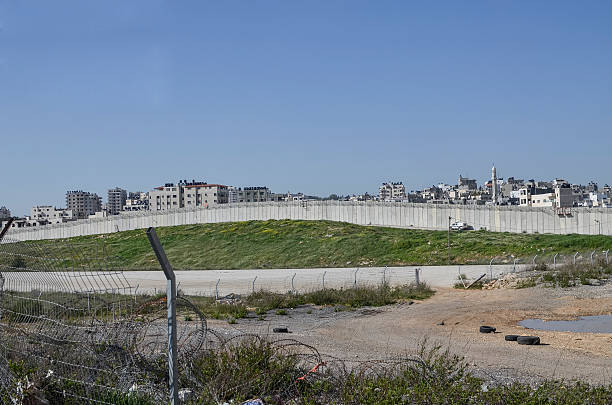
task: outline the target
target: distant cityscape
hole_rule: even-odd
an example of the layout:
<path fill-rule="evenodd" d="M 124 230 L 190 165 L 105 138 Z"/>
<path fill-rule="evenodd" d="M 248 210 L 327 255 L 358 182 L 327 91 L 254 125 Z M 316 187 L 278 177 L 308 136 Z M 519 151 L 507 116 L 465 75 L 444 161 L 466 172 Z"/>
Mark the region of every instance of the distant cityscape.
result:
<path fill-rule="evenodd" d="M 540 181 L 498 177 L 495 166 L 491 171 L 491 179 L 479 186 L 476 180 L 460 176 L 456 185 L 441 183 L 419 190 L 406 191 L 402 182 L 384 182 L 379 188 L 378 195 L 365 194 L 344 196 L 332 194 L 327 197 L 311 196 L 300 193 L 274 193 L 266 186 L 237 187 L 192 180 L 181 180 L 176 183 L 166 183 L 147 192 L 138 191 L 130 192 L 118 187 L 107 190 L 107 202 L 103 205 L 102 198 L 95 193 L 79 190 L 66 191 L 66 208 L 60 208 L 50 205 L 37 205 L 32 207 L 29 216 L 14 219 L 12 227 L 36 227 L 90 218 L 99 218 L 137 211 L 163 211 L 181 208 L 198 207 L 206 208 L 229 203 L 245 203 L 322 200 L 402 202 L 440 204 L 483 205 L 494 205 L 549 208 L 560 211 L 578 207 L 611 208 L 612 188 L 607 184 L 601 187 L 593 181 L 586 185 L 572 184 L 563 179 L 557 178 L 551 181 Z M 11 211 L 3 205 L 0 209 L 0 219 L 3 227 L 11 215 Z"/>

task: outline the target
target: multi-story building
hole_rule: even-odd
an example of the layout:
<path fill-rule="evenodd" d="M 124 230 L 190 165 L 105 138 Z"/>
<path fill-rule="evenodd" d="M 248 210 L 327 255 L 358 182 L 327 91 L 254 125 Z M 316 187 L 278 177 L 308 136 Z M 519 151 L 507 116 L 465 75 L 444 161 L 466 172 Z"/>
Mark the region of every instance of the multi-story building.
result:
<path fill-rule="evenodd" d="M 203 182 L 192 182 L 188 183 L 179 183 L 179 185 L 183 187 L 183 207 L 206 207 L 228 203 L 228 186 L 217 184 L 210 184 Z"/>
<path fill-rule="evenodd" d="M 4 206 L 3 206 L 1 207 L 0 208 L 0 220 L 5 219 L 7 219 L 11 217 L 11 213 L 9 209 Z"/>
<path fill-rule="evenodd" d="M 194 181 L 190 182 L 185 181 L 181 181 L 176 185 L 173 183 L 167 183 L 162 187 L 157 187 L 149 193 L 149 209 L 153 211 L 166 210 L 187 207 L 206 207 L 228 203 L 228 186 L 217 184 L 209 184 L 205 182 L 198 182 Z"/>
<path fill-rule="evenodd" d="M 246 187 L 242 188 L 232 187 L 228 187 L 228 203 L 253 202 L 260 202 L 273 201 L 275 200 L 274 193 L 271 193 L 268 187 Z"/>
<path fill-rule="evenodd" d="M 126 202 L 127 198 L 127 191 L 118 187 L 112 188 L 114 189 L 109 189 L 107 195 L 108 199 L 107 200 L 107 210 L 106 210 L 109 215 L 118 215 L 122 210 Z"/>
<path fill-rule="evenodd" d="M 72 211 L 67 209 L 61 208 L 56 208 L 52 206 L 35 206 L 31 208 L 31 213 L 30 220 L 36 221 L 39 225 L 64 223 L 65 222 L 75 220 L 74 215 Z"/>
<path fill-rule="evenodd" d="M 476 180 L 467 178 L 465 178 L 460 175 L 459 177 L 458 184 L 458 188 L 460 189 L 473 190 L 477 190 L 477 184 Z"/>
<path fill-rule="evenodd" d="M 130 192 L 127 198 L 123 207 L 122 206 L 122 211 L 144 211 L 149 210 L 149 194 L 142 192 Z"/>
<path fill-rule="evenodd" d="M 101 198 L 96 194 L 77 190 L 75 191 L 68 191 L 66 194 L 66 206 L 67 210 L 71 210 L 75 219 L 81 219 L 88 218 L 88 216 L 96 213 L 102 211 L 102 203 Z"/>
<path fill-rule="evenodd" d="M 382 184 L 379 189 L 379 200 L 390 201 L 401 200 L 405 198 L 406 196 L 405 190 L 405 186 L 400 182 L 388 182 Z"/>
<path fill-rule="evenodd" d="M 152 211 L 161 211 L 180 208 L 182 207 L 182 193 L 183 189 L 180 185 L 178 186 L 173 183 L 167 183 L 163 186 L 157 187 L 153 190 L 149 192 L 149 209 Z"/>

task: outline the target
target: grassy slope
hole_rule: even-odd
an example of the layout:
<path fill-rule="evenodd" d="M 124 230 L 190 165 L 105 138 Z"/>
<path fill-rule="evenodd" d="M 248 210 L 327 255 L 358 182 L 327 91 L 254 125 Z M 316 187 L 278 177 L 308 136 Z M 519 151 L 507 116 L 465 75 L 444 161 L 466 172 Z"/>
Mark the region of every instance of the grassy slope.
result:
<path fill-rule="evenodd" d="M 447 264 L 447 232 L 359 226 L 351 224 L 326 221 L 313 221 L 271 220 L 213 224 L 205 224 L 170 227 L 156 229 L 174 269 L 298 268 L 319 267 L 351 267 L 362 266 Z M 538 253 L 541 257 L 552 252 L 570 253 L 612 247 L 612 237 L 602 236 L 494 233 L 481 231 L 469 232 L 455 232 L 451 233 L 452 263 L 486 263 L 492 257 L 507 258 L 511 255 L 524 257 Z M 118 255 L 125 263 L 127 268 L 138 269 L 158 268 L 157 262 L 146 237 L 144 229 L 104 235 L 73 238 L 70 241 L 86 247 L 104 238 L 110 253 Z M 55 243 L 49 240 L 40 243 Z"/>

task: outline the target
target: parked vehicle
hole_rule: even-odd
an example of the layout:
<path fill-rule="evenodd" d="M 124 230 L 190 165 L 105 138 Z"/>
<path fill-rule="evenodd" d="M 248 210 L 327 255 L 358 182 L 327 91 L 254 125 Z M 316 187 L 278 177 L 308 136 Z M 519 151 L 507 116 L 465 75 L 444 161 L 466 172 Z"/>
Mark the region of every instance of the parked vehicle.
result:
<path fill-rule="evenodd" d="M 468 223 L 463 222 L 455 222 L 450 226 L 451 230 L 468 230 L 472 228 L 467 224 Z"/>

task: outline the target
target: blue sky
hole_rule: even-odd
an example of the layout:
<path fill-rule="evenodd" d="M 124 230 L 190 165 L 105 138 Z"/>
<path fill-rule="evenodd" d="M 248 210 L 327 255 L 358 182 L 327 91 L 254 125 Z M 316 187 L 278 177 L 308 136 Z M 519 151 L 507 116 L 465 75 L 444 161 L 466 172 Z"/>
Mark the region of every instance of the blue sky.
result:
<path fill-rule="evenodd" d="M 275 192 L 298 191 L 319 195 L 374 192 L 383 180 L 400 180 L 411 190 L 439 182 L 456 183 L 459 174 L 485 180 L 494 161 L 501 177 L 550 179 L 559 176 L 573 182 L 612 182 L 612 2 L 541 1 L 427 2 L 387 1 L 95 1 L 0 1 L 0 203 L 23 215 L 34 204 L 64 205 L 65 190 L 83 189 L 104 195 L 113 186 L 145 191 L 170 180 L 195 179 L 233 185 L 267 185 Z"/>

